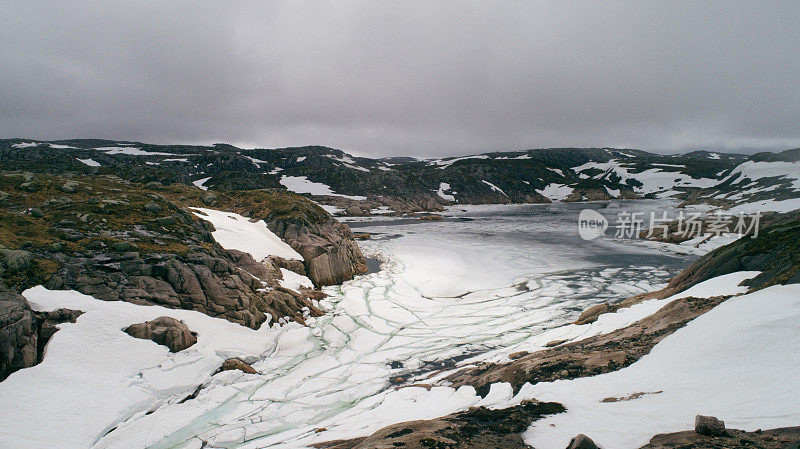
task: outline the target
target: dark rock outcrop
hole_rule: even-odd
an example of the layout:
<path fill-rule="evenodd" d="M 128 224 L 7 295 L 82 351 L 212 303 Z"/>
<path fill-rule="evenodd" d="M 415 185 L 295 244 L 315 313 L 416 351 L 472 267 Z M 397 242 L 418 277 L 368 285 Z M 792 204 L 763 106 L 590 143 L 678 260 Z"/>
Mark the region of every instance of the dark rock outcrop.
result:
<path fill-rule="evenodd" d="M 687 431 L 665 434 L 660 434 L 653 437 L 647 445 L 640 449 L 752 449 L 795 449 L 800 447 L 800 427 L 787 427 L 782 428 L 749 432 L 733 429 L 727 429 L 727 434 L 723 436 L 714 436 L 702 435 L 694 431 Z"/>
<path fill-rule="evenodd" d="M 237 251 L 227 251 L 218 247 L 209 249 L 197 245 L 194 252 L 186 254 L 142 254 L 135 252 L 96 252 L 92 256 L 59 254 L 52 255 L 60 262 L 60 267 L 46 287 L 57 289 L 73 289 L 103 300 L 121 300 L 138 304 L 153 305 L 199 311 L 211 316 L 219 317 L 256 329 L 268 319 L 273 323 L 284 316 L 303 323 L 303 308 L 307 308 L 313 317 L 321 314 L 308 296 L 278 288 L 279 271 L 273 264 L 257 262 L 248 254 Z"/>
<path fill-rule="evenodd" d="M 567 449 L 599 449 L 597 445 L 587 436 L 583 434 L 579 434 L 571 439 L 569 445 L 568 443 Z"/>
<path fill-rule="evenodd" d="M 326 442 L 312 445 L 317 448 L 332 449 L 390 449 L 400 447 L 407 449 L 428 449 L 432 448 L 453 449 L 484 449 L 488 448 L 523 449 L 529 448 L 522 439 L 521 433 L 525 431 L 533 420 L 565 411 L 561 404 L 548 402 L 524 401 L 521 405 L 499 410 L 493 410 L 482 407 L 473 407 L 465 411 L 430 420 L 411 421 L 388 426 L 367 437 Z"/>
<path fill-rule="evenodd" d="M 189 348 L 197 342 L 196 333 L 191 331 L 183 322 L 174 318 L 166 316 L 162 316 L 150 321 L 131 325 L 123 331 L 135 338 L 150 340 L 160 345 L 167 346 L 171 352 L 177 352 Z"/>
<path fill-rule="evenodd" d="M 746 236 L 730 244 L 717 249 L 707 254 L 695 262 L 669 283 L 668 288 L 679 292 L 700 282 L 722 275 L 738 271 L 763 271 L 760 275 L 742 283 L 754 289 L 758 289 L 777 284 L 800 283 L 800 261 L 797 256 L 800 252 L 800 220 L 793 218 L 762 228 L 757 238 Z"/>
<path fill-rule="evenodd" d="M 41 362 L 46 344 L 58 329 L 56 325 L 65 322 L 74 322 L 82 312 L 68 309 L 60 309 L 50 312 L 36 312 L 32 310 L 23 296 L 16 292 L 0 286 L 0 382 L 17 370 L 34 366 Z"/>
<path fill-rule="evenodd" d="M 284 240 L 303 257 L 306 275 L 311 279 L 315 286 L 335 285 L 351 279 L 358 274 L 363 274 L 367 272 L 366 262 L 357 244 L 349 227 L 332 219 L 319 223 L 301 223 L 286 220 L 269 222 L 267 227 Z"/>
<path fill-rule="evenodd" d="M 36 317 L 25 299 L 15 292 L 8 290 L 0 290 L 0 380 L 5 379 L 8 375 L 17 370 L 35 365 L 38 361 L 38 339 Z"/>
<path fill-rule="evenodd" d="M 695 418 L 695 432 L 701 435 L 716 436 L 726 435 L 724 421 L 723 421 L 711 416 L 697 415 Z"/>

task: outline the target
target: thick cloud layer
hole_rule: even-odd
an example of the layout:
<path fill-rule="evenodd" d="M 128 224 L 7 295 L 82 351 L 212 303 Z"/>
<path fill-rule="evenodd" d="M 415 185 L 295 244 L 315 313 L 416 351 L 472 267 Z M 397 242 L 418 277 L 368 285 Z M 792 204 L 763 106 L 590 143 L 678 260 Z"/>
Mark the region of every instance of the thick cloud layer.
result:
<path fill-rule="evenodd" d="M 102 137 L 162 143 L 211 143 L 221 141 L 259 147 L 322 144 L 365 155 L 451 155 L 495 150 L 557 146 L 622 146 L 664 151 L 706 148 L 737 150 L 776 149 L 800 146 L 800 33 L 800 1 L 640 2 L 420 2 L 186 1 L 0 1 L 0 136 L 41 138 Z"/>

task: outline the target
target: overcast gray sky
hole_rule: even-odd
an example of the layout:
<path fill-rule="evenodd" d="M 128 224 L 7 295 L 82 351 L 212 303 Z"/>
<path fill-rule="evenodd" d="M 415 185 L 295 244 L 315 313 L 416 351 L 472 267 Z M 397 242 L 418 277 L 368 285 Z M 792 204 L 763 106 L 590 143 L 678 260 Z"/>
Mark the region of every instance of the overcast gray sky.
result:
<path fill-rule="evenodd" d="M 162 143 L 228 143 L 262 147 L 321 144 L 368 156 L 397 155 L 431 156 L 557 146 L 614 146 L 666 151 L 693 149 L 782 149 L 800 146 L 800 1 L 624 1 L 481 2 L 379 1 L 348 2 L 176 0 L 140 1 L 72 1 L 0 0 L 0 136 L 44 139 L 98 137 Z"/>

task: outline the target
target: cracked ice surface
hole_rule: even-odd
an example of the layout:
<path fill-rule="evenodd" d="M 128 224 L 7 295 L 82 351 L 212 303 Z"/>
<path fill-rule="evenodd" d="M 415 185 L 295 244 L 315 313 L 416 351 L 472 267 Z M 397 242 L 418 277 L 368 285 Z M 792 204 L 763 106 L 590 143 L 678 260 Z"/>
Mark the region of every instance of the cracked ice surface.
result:
<path fill-rule="evenodd" d="M 273 352 L 252 364 L 262 375 L 223 373 L 212 377 L 192 400 L 168 402 L 150 414 L 134 416 L 98 442 L 101 448 L 150 446 L 160 448 L 200 447 L 205 442 L 211 447 L 304 447 L 315 442 L 367 435 L 390 423 L 441 416 L 476 404 L 509 399 L 511 393 L 498 386 L 482 401 L 469 386 L 456 390 L 436 382 L 462 360 L 497 360 L 516 349 L 540 346 L 547 331 L 571 322 L 587 306 L 660 288 L 685 260 L 671 259 L 649 249 L 633 248 L 612 242 L 580 242 L 573 223 L 581 204 L 518 208 L 477 208 L 455 213 L 471 219 L 431 223 L 367 224 L 365 230 L 374 234 L 374 238 L 361 244 L 366 253 L 383 259 L 383 270 L 326 290 L 330 296 L 320 304 L 329 313 L 309 321 L 309 326 L 281 333 Z"/>

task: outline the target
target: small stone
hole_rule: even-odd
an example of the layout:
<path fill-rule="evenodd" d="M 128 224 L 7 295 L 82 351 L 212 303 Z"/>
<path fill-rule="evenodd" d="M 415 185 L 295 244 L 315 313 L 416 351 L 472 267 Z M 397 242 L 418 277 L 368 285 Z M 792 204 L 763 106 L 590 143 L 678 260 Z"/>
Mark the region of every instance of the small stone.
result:
<path fill-rule="evenodd" d="M 132 251 L 136 249 L 136 247 L 133 243 L 125 241 L 121 242 L 117 242 L 111 245 L 111 248 L 116 251 L 121 253 L 128 252 Z"/>
<path fill-rule="evenodd" d="M 715 417 L 709 416 L 697 415 L 695 419 L 695 432 L 701 435 L 714 436 L 726 435 L 724 422 Z"/>
<path fill-rule="evenodd" d="M 76 193 L 77 189 L 73 183 L 66 183 L 58 188 L 60 190 L 65 193 Z"/>
<path fill-rule="evenodd" d="M 43 214 L 41 210 L 34 208 L 30 210 L 30 215 L 35 218 L 39 218 L 43 217 Z"/>
<path fill-rule="evenodd" d="M 149 212 L 154 213 L 160 212 L 162 209 L 161 205 L 155 202 L 151 201 L 144 206 L 144 209 Z"/>
<path fill-rule="evenodd" d="M 252 374 L 260 374 L 253 367 L 245 362 L 241 358 L 236 357 L 232 358 L 229 358 L 225 360 L 219 370 L 220 371 L 239 370 L 245 373 Z"/>
<path fill-rule="evenodd" d="M 64 244 L 61 242 L 55 242 L 48 246 L 48 251 L 53 252 L 60 252 L 64 250 Z"/>
<path fill-rule="evenodd" d="M 579 434 L 571 439 L 567 449 L 599 449 L 597 445 L 587 436 L 583 434 Z"/>

